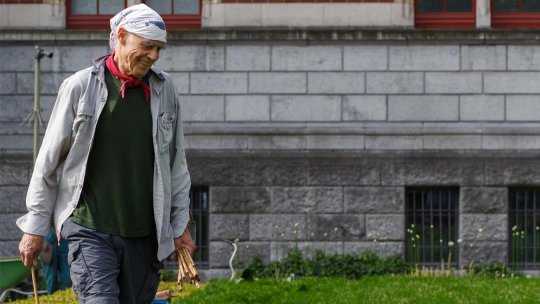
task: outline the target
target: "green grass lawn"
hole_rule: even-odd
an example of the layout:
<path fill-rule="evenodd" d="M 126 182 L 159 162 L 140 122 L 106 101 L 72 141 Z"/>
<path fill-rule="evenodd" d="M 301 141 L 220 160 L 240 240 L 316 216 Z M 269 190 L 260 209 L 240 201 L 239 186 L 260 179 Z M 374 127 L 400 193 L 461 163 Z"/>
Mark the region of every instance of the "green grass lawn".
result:
<path fill-rule="evenodd" d="M 331 303 L 372 303 L 383 304 L 396 303 L 433 304 L 456 303 L 499 303 L 503 304 L 518 303 L 540 303 L 540 278 L 531 278 L 500 279 L 477 277 L 445 278 L 424 278 L 401 276 L 377 276 L 354 280 L 322 278 L 305 278 L 290 282 L 267 279 L 251 282 L 231 283 L 227 281 L 212 281 L 204 289 L 194 291 L 191 295 L 183 299 L 174 300 L 173 303 L 183 304 L 198 303 L 210 303 L 214 304 L 227 303 L 262 303 L 266 304 L 277 303 L 296 303 L 300 304 Z"/>

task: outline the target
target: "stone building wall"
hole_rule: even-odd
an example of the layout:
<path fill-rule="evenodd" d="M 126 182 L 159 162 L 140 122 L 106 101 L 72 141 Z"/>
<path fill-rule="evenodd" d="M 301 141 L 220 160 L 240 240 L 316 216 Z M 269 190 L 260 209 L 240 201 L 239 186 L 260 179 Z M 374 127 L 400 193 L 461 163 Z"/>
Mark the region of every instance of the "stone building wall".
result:
<path fill-rule="evenodd" d="M 240 239 L 240 256 L 244 261 L 257 252 L 268 260 L 279 258 L 291 247 L 298 246 L 308 253 L 316 249 L 342 253 L 358 253 L 369 249 L 384 255 L 404 253 L 405 229 L 405 188 L 412 186 L 459 186 L 459 235 L 468 246 L 463 252 L 462 261 L 506 262 L 508 246 L 508 186 L 539 186 L 540 164 L 536 158 L 539 147 L 540 47 L 535 46 L 535 32 L 484 30 L 471 31 L 367 30 L 249 30 L 229 29 L 170 33 L 169 44 L 157 64 L 174 78 L 182 102 L 189 165 L 194 185 L 208 186 L 210 193 L 210 266 L 216 276 L 227 266 L 230 248 L 224 239 Z M 35 31 L 2 31 L 0 35 L 0 216 L 0 256 L 16 255 L 20 234 L 13 221 L 25 211 L 24 197 L 31 170 L 32 128 L 19 125 L 33 106 L 33 44 L 55 52 L 53 59 L 42 59 L 42 89 L 43 117 L 48 120 L 60 81 L 75 71 L 89 65 L 90 59 L 108 53 L 106 32 Z"/>

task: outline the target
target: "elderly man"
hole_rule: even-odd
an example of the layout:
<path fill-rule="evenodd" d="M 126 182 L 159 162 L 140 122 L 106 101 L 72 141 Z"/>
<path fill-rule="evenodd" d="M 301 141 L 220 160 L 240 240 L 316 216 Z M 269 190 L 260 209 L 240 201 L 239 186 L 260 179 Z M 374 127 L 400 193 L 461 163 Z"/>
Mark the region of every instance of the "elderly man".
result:
<path fill-rule="evenodd" d="M 161 261 L 185 245 L 192 254 L 196 247 L 188 230 L 190 178 L 186 164 L 180 106 L 170 77 L 153 66 L 166 43 L 165 25 L 160 15 L 142 3 L 125 9 L 111 19 L 110 43 L 112 54 L 96 59 L 93 66 L 78 72 L 64 81 L 61 85 L 30 183 L 26 202 L 29 213 L 18 219 L 17 224 L 24 233 L 19 248 L 23 263 L 29 267 L 35 262 L 42 248 L 42 237 L 48 234 L 51 221 L 68 242 L 70 273 L 80 303 L 151 303 L 157 288 L 159 269 L 163 267 Z"/>

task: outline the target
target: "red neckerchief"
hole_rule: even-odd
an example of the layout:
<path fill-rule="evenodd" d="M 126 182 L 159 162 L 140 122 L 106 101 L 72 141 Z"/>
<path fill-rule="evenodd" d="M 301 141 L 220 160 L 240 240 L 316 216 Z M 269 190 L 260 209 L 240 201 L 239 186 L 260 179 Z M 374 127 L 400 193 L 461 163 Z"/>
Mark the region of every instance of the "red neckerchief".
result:
<path fill-rule="evenodd" d="M 150 92 L 150 88 L 147 83 L 132 76 L 125 75 L 119 71 L 114 62 L 114 58 L 115 52 L 113 52 L 106 60 L 106 66 L 112 74 L 118 78 L 123 81 L 121 88 L 121 94 L 122 98 L 124 98 L 126 86 L 131 87 L 141 86 L 144 92 L 145 97 L 145 101 L 149 101 Z"/>

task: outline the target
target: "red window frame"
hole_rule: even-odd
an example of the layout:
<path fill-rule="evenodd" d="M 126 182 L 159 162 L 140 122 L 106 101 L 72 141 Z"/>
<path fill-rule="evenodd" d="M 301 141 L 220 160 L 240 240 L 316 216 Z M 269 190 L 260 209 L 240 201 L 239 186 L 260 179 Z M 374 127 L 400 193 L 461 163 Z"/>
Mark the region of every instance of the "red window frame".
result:
<path fill-rule="evenodd" d="M 495 28 L 540 28 L 540 12 L 522 12 L 522 0 L 518 0 L 518 12 L 495 12 L 494 7 L 494 1 L 496 0 L 491 0 L 491 26 Z"/>
<path fill-rule="evenodd" d="M 417 28 L 476 28 L 476 0 L 471 0 L 471 12 L 433 12 L 427 13 L 423 12 L 419 12 L 419 0 L 414 0 L 415 26 Z M 446 11 L 446 4 L 447 0 L 444 0 L 444 8 Z"/>
<path fill-rule="evenodd" d="M 97 0 L 97 7 L 96 14 L 90 15 L 73 15 L 71 9 L 72 5 L 71 0 L 66 0 L 66 28 L 71 29 L 82 29 L 86 30 L 105 29 L 109 29 L 110 27 L 109 21 L 115 15 L 98 15 L 99 7 L 99 2 L 104 0 Z M 197 29 L 201 28 L 202 1 L 199 0 L 199 14 L 160 14 L 164 20 L 168 30 L 175 29 Z M 127 0 L 124 0 L 124 7 L 127 7 Z M 174 5 L 174 1 L 173 3 L 170 5 Z"/>

